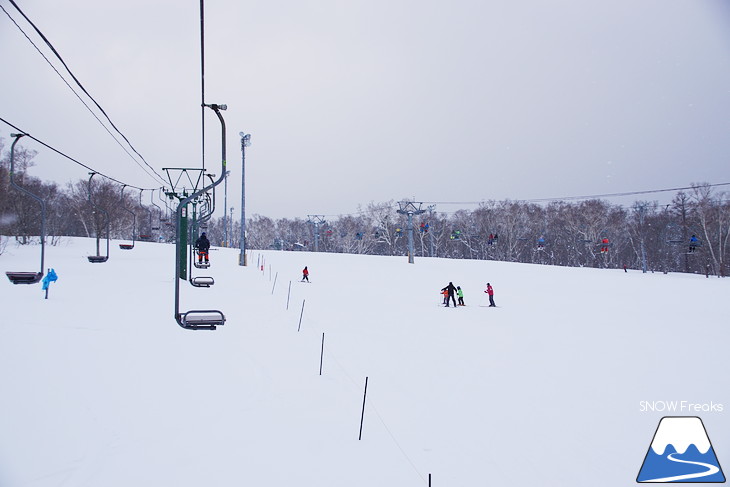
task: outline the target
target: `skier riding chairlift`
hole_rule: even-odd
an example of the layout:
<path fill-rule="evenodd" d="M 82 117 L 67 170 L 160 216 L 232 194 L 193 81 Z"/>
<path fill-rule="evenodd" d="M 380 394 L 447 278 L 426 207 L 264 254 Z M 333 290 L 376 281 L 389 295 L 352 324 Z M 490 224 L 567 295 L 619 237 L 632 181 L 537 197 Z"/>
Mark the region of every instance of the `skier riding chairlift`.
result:
<path fill-rule="evenodd" d="M 545 242 L 544 236 L 543 238 L 542 236 L 537 239 L 537 250 L 540 251 L 544 250 Z"/>
<path fill-rule="evenodd" d="M 701 244 L 701 243 L 697 237 L 693 234 L 689 242 L 689 249 L 688 253 L 693 253 L 695 252 L 697 247 L 702 245 Z"/>
<path fill-rule="evenodd" d="M 609 239 L 607 237 L 603 237 L 601 243 L 600 253 L 607 253 L 609 249 L 608 248 L 610 245 Z"/>

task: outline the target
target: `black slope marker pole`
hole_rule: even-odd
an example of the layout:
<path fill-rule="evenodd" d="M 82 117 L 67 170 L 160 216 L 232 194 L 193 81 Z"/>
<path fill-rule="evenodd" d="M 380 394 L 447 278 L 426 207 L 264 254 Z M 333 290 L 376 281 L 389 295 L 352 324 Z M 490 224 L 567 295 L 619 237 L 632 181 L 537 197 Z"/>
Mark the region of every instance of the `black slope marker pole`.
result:
<path fill-rule="evenodd" d="M 366 402 L 367 387 L 368 381 L 368 377 L 366 377 L 365 382 L 364 394 L 363 401 L 362 412 L 361 416 L 360 429 L 359 436 L 358 440 L 361 440 L 362 436 L 362 431 L 364 419 L 365 406 Z"/>
<path fill-rule="evenodd" d="M 324 342 L 325 338 L 325 334 L 323 331 L 322 336 L 321 350 L 320 359 L 320 364 L 319 373 L 320 377 L 322 375 L 323 359 Z"/>
<path fill-rule="evenodd" d="M 300 315 L 299 323 L 298 328 L 298 332 L 300 331 L 301 327 L 301 325 L 303 314 L 305 303 L 306 300 L 303 300 L 302 307 Z"/>

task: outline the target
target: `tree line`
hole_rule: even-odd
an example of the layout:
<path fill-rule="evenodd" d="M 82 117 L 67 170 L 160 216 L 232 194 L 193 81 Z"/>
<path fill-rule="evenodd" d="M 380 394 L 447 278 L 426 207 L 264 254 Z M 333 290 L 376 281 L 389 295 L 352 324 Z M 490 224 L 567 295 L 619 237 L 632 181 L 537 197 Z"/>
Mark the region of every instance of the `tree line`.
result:
<path fill-rule="evenodd" d="M 581 267 L 646 269 L 650 271 L 705 273 L 724 277 L 730 270 L 727 258 L 730 235 L 730 204 L 725 193 L 708 184 L 693 184 L 691 190 L 678 192 L 670 204 L 662 205 L 648 201 L 637 201 L 631 206 L 614 205 L 605 200 L 595 199 L 577 202 L 555 201 L 545 204 L 506 200 L 485 202 L 475 209 L 444 213 L 431 209 L 413 217 L 415 256 L 490 260 Z M 246 220 L 246 248 L 406 256 L 408 252 L 408 216 L 397 212 L 397 202 L 369 203 L 356 214 L 325 218 L 274 219 L 256 214 Z M 178 201 L 159 194 L 130 189 L 123 192 L 120 184 L 96 177 L 91 184 L 92 201 L 110 214 L 110 238 L 173 242 L 175 238 L 174 210 Z M 29 175 L 27 171 L 33 164 L 36 152 L 16 146 L 14 158 L 16 183 L 47 201 L 47 241 L 52 244 L 62 236 L 106 237 L 105 217 L 89 203 L 89 182 L 83 179 L 62 188 Z M 40 207 L 35 200 L 10 186 L 9 157 L 0 138 L 0 234 L 5 236 L 0 243 L 0 253 L 10 237 L 22 244 L 32 243 L 40 233 Z M 212 219 L 202 226 L 214 246 L 240 246 L 240 222 L 227 217 Z M 697 243 L 689 245 L 693 235 Z"/>
<path fill-rule="evenodd" d="M 415 256 L 490 260 L 581 267 L 646 269 L 650 271 L 708 273 L 724 277 L 728 271 L 727 253 L 730 236 L 730 204 L 723 193 L 718 193 L 708 184 L 698 184 L 690 192 L 678 192 L 670 205 L 660 205 L 655 202 L 638 201 L 627 207 L 596 199 L 577 202 L 555 201 L 544 205 L 515 201 L 486 201 L 475 210 L 459 210 L 450 214 L 431 211 L 413 217 Z M 382 255 L 408 255 L 407 216 L 397 213 L 398 205 L 392 202 L 372 203 L 355 215 L 337 217 L 323 223 L 309 219 L 272 219 L 256 215 L 247 224 L 247 245 L 256 248 L 271 248 L 287 250 L 316 250 L 330 252 Z M 697 242 L 690 243 L 693 235 Z"/>

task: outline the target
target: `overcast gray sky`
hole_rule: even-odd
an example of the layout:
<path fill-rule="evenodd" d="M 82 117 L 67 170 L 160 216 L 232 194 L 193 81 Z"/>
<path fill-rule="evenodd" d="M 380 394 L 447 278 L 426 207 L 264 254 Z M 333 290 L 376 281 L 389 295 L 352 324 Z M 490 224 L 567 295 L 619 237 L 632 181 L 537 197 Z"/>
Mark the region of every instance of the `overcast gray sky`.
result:
<path fill-rule="evenodd" d="M 248 1 L 206 1 L 206 103 L 227 103 L 229 206 L 240 209 L 240 130 L 253 134 L 246 160 L 247 212 L 276 217 L 347 214 L 368 203 L 403 199 L 445 202 L 561 197 L 679 187 L 695 182 L 730 182 L 730 8 L 725 0 L 505 1 L 357 0 L 282 0 Z M 94 0 L 15 0 L 52 43 L 77 77 L 152 167 L 201 167 L 200 2 L 172 0 L 110 2 Z M 0 116 L 47 143 L 106 174 L 138 187 L 160 186 L 125 153 L 53 71 L 4 12 L 0 11 Z M 85 170 L 28 141 L 24 145 L 39 150 L 34 174 L 44 179 L 63 181 L 88 177 Z M 206 166 L 220 174 L 220 125 L 210 110 L 206 117 Z M 50 52 L 8 0 L 0 3 L 51 60 Z M 7 140 L 11 130 L 0 122 L 0 136 Z M 455 206 L 441 204 L 438 211 L 454 211 Z M 645 199 L 669 199 L 672 195 L 658 194 Z"/>

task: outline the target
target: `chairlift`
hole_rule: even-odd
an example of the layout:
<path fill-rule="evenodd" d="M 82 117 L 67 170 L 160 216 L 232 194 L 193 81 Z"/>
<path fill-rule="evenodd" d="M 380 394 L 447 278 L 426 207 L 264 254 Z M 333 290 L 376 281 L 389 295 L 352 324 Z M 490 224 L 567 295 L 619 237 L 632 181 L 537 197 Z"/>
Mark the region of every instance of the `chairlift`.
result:
<path fill-rule="evenodd" d="M 192 310 L 185 312 L 180 312 L 180 293 L 181 267 L 182 239 L 178 238 L 176 242 L 175 263 L 175 320 L 182 328 L 190 330 L 216 330 L 218 326 L 224 325 L 226 320 L 224 314 L 218 310 Z M 183 211 L 190 202 L 194 199 L 218 185 L 225 179 L 226 169 L 226 137 L 225 122 L 220 112 L 221 109 L 225 109 L 224 105 L 211 104 L 206 106 L 215 112 L 221 124 L 222 132 L 222 168 L 219 179 L 198 191 L 194 191 L 192 195 L 182 199 L 178 204 L 176 211 L 176 217 L 178 228 L 180 228 L 183 216 Z M 198 285 L 207 281 L 198 279 Z M 197 285 L 191 280 L 192 285 Z"/>
<path fill-rule="evenodd" d="M 169 206 L 167 200 L 162 197 L 162 194 L 165 193 L 165 187 L 159 188 L 158 199 L 165 205 L 166 211 L 163 216 L 162 208 L 160 207 L 160 222 L 165 224 L 171 226 L 170 215 L 171 211 Z"/>
<path fill-rule="evenodd" d="M 33 198 L 41 204 L 41 227 L 40 231 L 41 253 L 40 272 L 21 272 L 7 271 L 6 275 L 13 284 L 33 284 L 39 282 L 42 278 L 44 274 L 45 227 L 46 213 L 46 205 L 44 200 L 27 190 L 17 185 L 14 180 L 14 152 L 15 146 L 19 139 L 28 134 L 9 134 L 15 138 L 11 146 L 10 159 L 10 182 L 13 187 Z"/>
<path fill-rule="evenodd" d="M 609 247 L 613 245 L 612 244 L 607 237 L 603 237 L 599 243 L 597 244 L 600 248 L 600 252 L 604 254 L 609 252 Z"/>
<path fill-rule="evenodd" d="M 97 255 L 87 257 L 90 263 L 102 263 L 107 262 L 109 256 L 110 234 L 110 220 L 108 212 L 102 208 L 96 205 L 92 200 L 91 186 L 91 182 L 93 178 L 96 174 L 96 172 L 90 172 L 90 177 L 88 183 L 88 200 L 91 205 L 98 210 L 104 214 L 106 218 L 106 233 L 107 231 L 106 256 L 99 255 L 98 240 L 99 236 L 97 234 Z"/>
<path fill-rule="evenodd" d="M 153 214 L 151 210 L 147 207 L 143 205 L 142 200 L 143 189 L 140 189 L 139 201 L 139 205 L 142 209 L 148 213 L 149 226 L 150 230 L 150 234 L 140 235 L 140 240 L 149 241 L 154 241 L 151 234 L 154 229 L 152 221 Z M 140 233 L 142 226 L 140 223 Z"/>
<path fill-rule="evenodd" d="M 133 218 L 132 240 L 132 244 L 119 244 L 120 249 L 125 250 L 131 250 L 134 248 L 136 231 L 136 214 L 131 210 L 123 206 L 124 204 L 124 189 L 127 185 L 123 183 L 121 190 L 120 204 L 122 209 L 123 210 L 131 214 Z"/>
<path fill-rule="evenodd" d="M 544 251 L 546 242 L 544 236 L 543 238 L 542 236 L 537 239 L 537 243 L 536 250 L 539 251 Z"/>
<path fill-rule="evenodd" d="M 155 190 L 151 190 L 150 193 L 150 201 L 152 205 L 158 209 L 157 227 L 153 226 L 151 226 L 151 230 L 154 231 L 159 231 L 160 229 L 160 224 L 162 221 L 162 208 L 154 202 L 154 198 Z"/>
<path fill-rule="evenodd" d="M 190 283 L 195 287 L 204 287 L 208 288 L 215 284 L 214 277 L 204 276 L 205 277 L 200 277 L 190 277 Z"/>
<path fill-rule="evenodd" d="M 195 246 L 193 242 L 192 236 L 197 233 L 198 229 L 207 230 L 207 225 L 205 225 L 212 215 L 211 196 L 205 192 L 205 198 L 201 200 L 201 212 L 196 215 L 191 228 L 189 261 L 195 268 L 206 269 L 210 267 L 210 261 L 203 262 L 201 259 L 201 253 Z M 189 280 L 194 287 L 209 287 L 215 284 L 213 277 L 195 277 L 191 276 Z M 197 260 L 192 256 L 197 253 L 198 256 Z M 193 205 L 199 204 L 194 201 Z M 210 182 L 213 182 L 212 177 Z"/>
<path fill-rule="evenodd" d="M 689 245 L 687 254 L 689 255 L 695 253 L 697 248 L 702 246 L 702 241 L 701 241 L 693 234 L 689 241 Z"/>
<path fill-rule="evenodd" d="M 178 323 L 184 328 L 194 330 L 202 329 L 215 330 L 217 326 L 221 326 L 225 324 L 226 319 L 222 312 L 217 310 L 192 310 L 181 314 L 178 319 Z"/>

